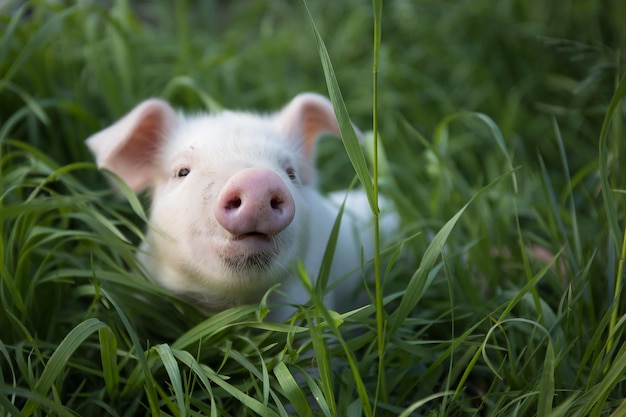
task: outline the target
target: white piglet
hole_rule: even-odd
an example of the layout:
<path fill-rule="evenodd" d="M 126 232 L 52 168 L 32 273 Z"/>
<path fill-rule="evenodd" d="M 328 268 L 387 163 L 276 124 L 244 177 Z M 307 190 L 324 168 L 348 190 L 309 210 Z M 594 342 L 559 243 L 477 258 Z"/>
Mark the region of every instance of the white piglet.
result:
<path fill-rule="evenodd" d="M 164 101 L 152 99 L 143 102 L 114 124 L 90 137 L 86 142 L 96 157 L 98 166 L 114 172 L 136 193 L 149 188 L 151 192 L 150 227 L 139 256 L 150 277 L 168 289 L 191 298 L 212 311 L 237 305 L 258 302 L 271 286 L 282 282 L 281 291 L 289 296 L 280 302 L 305 303 L 310 297 L 296 274 L 298 260 L 302 261 L 310 277 L 314 280 L 320 268 L 324 251 L 344 193 L 332 200 L 322 196 L 315 188 L 314 150 L 317 137 L 326 132 L 340 135 L 331 102 L 318 94 L 305 93 L 297 96 L 278 113 L 265 115 L 234 111 L 185 115 L 177 112 Z M 346 210 L 356 209 L 344 214 L 329 283 L 353 275 L 326 296 L 325 303 L 330 309 L 345 310 L 355 306 L 350 297 L 359 280 L 362 254 L 366 260 L 373 254 L 370 233 L 371 222 L 366 200 L 362 194 L 350 192 Z M 283 311 L 274 316 L 284 320 L 287 314 Z"/>

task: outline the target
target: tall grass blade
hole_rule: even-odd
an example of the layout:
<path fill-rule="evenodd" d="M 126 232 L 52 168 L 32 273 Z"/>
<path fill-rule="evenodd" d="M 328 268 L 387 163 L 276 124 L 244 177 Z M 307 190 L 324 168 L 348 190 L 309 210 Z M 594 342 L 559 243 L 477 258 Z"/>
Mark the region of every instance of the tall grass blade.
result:
<path fill-rule="evenodd" d="M 7 387 L 0 383 L 0 397 L 11 395 L 15 395 L 16 397 L 26 399 L 28 404 L 37 404 L 39 408 L 43 408 L 51 412 L 44 415 L 58 415 L 62 417 L 75 417 L 78 415 L 58 402 L 58 399 L 51 399 L 47 396 L 39 393 L 40 392 L 18 387 Z M 16 408 L 10 403 L 6 410 L 14 411 L 12 415 L 21 417 L 28 414 L 24 414 L 24 410 L 15 412 Z"/>
<path fill-rule="evenodd" d="M 81 323 L 70 331 L 57 347 L 46 364 L 45 368 L 34 387 L 34 391 L 42 395 L 46 395 L 54 383 L 56 379 L 60 377 L 69 359 L 78 347 L 93 333 L 107 326 L 98 319 L 90 318 Z M 27 417 L 34 413 L 40 405 L 31 399 L 27 401 L 22 410 L 22 415 Z"/>
<path fill-rule="evenodd" d="M 579 267 L 578 262 L 582 257 L 581 238 L 574 199 L 572 195 L 569 196 L 569 209 L 571 220 L 572 238 L 574 249 L 569 250 L 573 259 L 570 260 L 570 264 L 573 265 L 574 271 L 574 275 L 578 275 Z M 555 117 L 553 120 L 553 127 L 559 148 L 559 152 L 563 166 L 564 177 L 568 184 L 567 188 L 570 194 L 573 193 L 574 187 L 571 175 L 564 142 L 559 125 Z M 567 235 L 564 229 L 562 232 L 564 240 Z M 566 240 L 568 246 L 570 245 L 569 240 Z"/>
<path fill-rule="evenodd" d="M 323 295 L 324 291 L 327 287 L 336 248 L 340 229 L 346 202 L 348 196 L 346 193 L 344 200 L 339 208 L 339 210 L 332 227 L 331 232 L 327 241 L 325 250 L 317 277 L 316 290 L 319 295 Z"/>
<path fill-rule="evenodd" d="M 403 411 L 398 417 L 409 417 L 416 410 L 422 407 L 426 404 L 430 402 L 439 398 L 444 398 L 455 393 L 452 391 L 446 391 L 438 393 L 432 394 L 414 403 Z"/>
<path fill-rule="evenodd" d="M 247 394 L 225 380 L 224 376 L 218 374 L 211 369 L 203 365 L 200 365 L 205 376 L 213 383 L 222 389 L 231 396 L 259 415 L 271 417 L 278 417 L 278 414 L 268 406 Z"/>
<path fill-rule="evenodd" d="M 117 360 L 117 340 L 115 335 L 109 327 L 104 327 L 98 331 L 99 337 L 103 375 L 105 385 L 108 395 L 112 398 L 116 398 L 119 388 L 119 382 L 120 382 L 118 365 Z"/>
<path fill-rule="evenodd" d="M 19 26 L 19 24 L 22 19 L 24 14 L 27 9 L 27 5 L 22 5 L 13 13 L 10 19 L 9 23 L 3 32 L 0 38 L 0 65 L 2 65 L 6 57 L 9 52 L 10 46 L 10 42 L 15 35 L 16 30 Z"/>
<path fill-rule="evenodd" d="M 609 183 L 609 175 L 608 166 L 609 162 L 607 142 L 612 119 L 615 111 L 623 98 L 626 94 L 626 74 L 624 74 L 621 79 L 611 99 L 603 121 L 599 138 L 599 159 L 601 188 L 605 211 L 608 221 L 609 227 L 615 248 L 620 248 L 619 238 L 623 235 L 617 219 L 617 213 L 611 185 Z"/>
<path fill-rule="evenodd" d="M 317 312 L 324 318 L 326 325 L 334 336 L 341 347 L 346 361 L 347 361 L 354 379 L 354 384 L 350 388 L 356 390 L 362 406 L 364 415 L 370 417 L 374 415 L 371 401 L 357 362 L 354 351 L 348 345 L 339 331 L 336 323 L 330 312 L 324 305 L 320 297 L 312 294 Z M 320 366 L 324 366 L 323 371 L 328 379 L 327 383 L 322 385 L 328 387 L 326 394 L 332 393 L 331 364 L 331 359 L 324 362 L 320 362 Z M 321 352 L 328 353 L 325 341 L 319 332 L 317 339 L 312 339 L 314 346 L 320 348 Z M 310 317 L 306 317 L 310 327 L 315 326 L 314 320 Z M 316 349 L 316 357 L 320 357 Z M 335 396 L 328 396 L 329 400 Z M 333 401 L 328 401 L 331 405 Z"/>
<path fill-rule="evenodd" d="M 364 154 L 361 148 L 342 96 L 334 71 L 327 49 L 321 35 L 318 30 L 308 6 L 307 1 L 303 0 L 312 27 L 324 73 L 330 98 L 338 121 L 344 146 L 347 154 L 363 187 L 369 202 L 372 212 L 377 214 L 377 208 L 372 181 L 366 162 Z"/>
<path fill-rule="evenodd" d="M 337 415 L 337 402 L 335 398 L 335 389 L 332 376 L 332 369 L 331 365 L 332 361 L 332 357 L 326 344 L 320 326 L 313 325 L 313 319 L 307 316 L 307 322 L 310 323 L 310 331 L 312 347 L 316 357 L 321 389 L 324 398 L 326 398 L 330 413 L 333 416 Z"/>
<path fill-rule="evenodd" d="M 325 417 L 331 417 L 336 414 L 331 413 L 331 408 L 324 394 L 316 382 L 307 372 L 304 371 L 300 373 L 306 382 L 308 387 L 320 410 Z M 361 413 L 358 414 L 361 415 Z"/>
<path fill-rule="evenodd" d="M 4 385 L 0 385 L 0 408 L 6 415 L 11 416 L 20 416 L 21 414 L 20 410 L 11 402 L 10 398 L 12 398 L 12 401 L 15 401 L 15 394 L 14 390 L 18 387 L 14 386 L 5 387 Z M 44 401 L 47 399 L 43 398 L 42 400 Z"/>
<path fill-rule="evenodd" d="M 554 374 L 555 370 L 555 364 L 556 360 L 553 346 L 551 341 L 549 339 L 544 360 L 544 366 L 539 387 L 538 410 L 537 417 L 547 417 L 552 416 L 554 396 L 555 394 L 555 378 Z"/>
<path fill-rule="evenodd" d="M 179 416 L 186 417 L 187 413 L 186 395 L 183 389 L 182 376 L 176 358 L 175 358 L 169 345 L 165 344 L 160 344 L 153 347 L 152 349 L 157 352 L 160 357 L 166 371 L 170 379 L 171 385 L 174 392 L 179 413 Z"/>
<path fill-rule="evenodd" d="M 207 375 L 207 373 L 194 357 L 189 352 L 182 350 L 172 350 L 173 353 L 177 360 L 186 365 L 200 381 L 206 394 L 207 392 L 210 397 L 210 401 L 211 417 L 218 417 L 217 409 L 211 383 Z"/>
<path fill-rule="evenodd" d="M 395 333 L 400 327 L 421 298 L 430 281 L 430 273 L 443 250 L 447 240 L 456 224 L 469 206 L 484 193 L 505 178 L 512 174 L 512 172 L 496 179 L 473 195 L 471 199 L 439 230 L 427 248 L 421 260 L 420 265 L 409 281 L 406 291 L 398 307 L 391 317 L 390 333 Z"/>
<path fill-rule="evenodd" d="M 298 416 L 303 416 L 307 417 L 312 416 L 312 410 L 303 392 L 284 362 L 279 362 L 273 370 L 276 377 L 287 398 Z"/>
<path fill-rule="evenodd" d="M 158 397 L 156 392 L 155 385 L 146 355 L 139 341 L 139 337 L 126 316 L 116 301 L 102 288 L 102 294 L 114 308 L 124 327 L 130 340 L 138 362 L 137 373 L 143 377 L 142 379 L 145 383 L 144 386 L 148 399 L 149 406 L 151 411 L 154 415 L 158 414 Z M 137 388 L 128 382 L 121 394 L 126 395 L 131 390 Z"/>
<path fill-rule="evenodd" d="M 530 279 L 526 283 L 515 295 L 511 300 L 506 303 L 502 312 L 498 318 L 499 321 L 504 320 L 526 295 L 530 292 L 535 295 L 534 290 L 540 281 L 553 266 L 562 253 L 563 249 L 560 250 L 552 259 L 551 261 L 547 263 Z M 536 312 L 539 313 L 541 309 Z"/>
<path fill-rule="evenodd" d="M 583 410 L 585 414 L 593 417 L 601 416 L 603 414 L 606 407 L 606 401 L 617 384 L 621 383 L 624 373 L 626 370 L 626 344 L 621 346 L 604 377 L 600 380 L 599 384 L 593 387 L 592 390 L 595 393 Z"/>
<path fill-rule="evenodd" d="M 243 324 L 243 317 L 250 317 L 256 310 L 257 306 L 253 305 L 247 305 L 229 309 L 211 316 L 182 335 L 170 345 L 172 349 L 184 349 L 203 341 L 210 340 L 214 335 L 227 329 L 237 324 Z"/>
<path fill-rule="evenodd" d="M 247 337 L 242 336 L 242 340 L 249 344 L 250 348 L 258 355 L 259 362 L 253 361 L 253 354 L 250 358 L 239 351 L 235 350 L 230 350 L 228 356 L 236 361 L 240 364 L 254 376 L 262 386 L 262 400 L 263 404 L 267 404 L 269 400 L 271 390 L 270 388 L 271 384 L 267 367 L 263 359 L 262 353 L 254 346 L 254 342 Z M 258 363 L 261 365 L 261 371 L 257 370 Z"/>
<path fill-rule="evenodd" d="M 373 129 L 373 188 L 374 238 L 374 248 L 375 297 L 378 359 L 378 377 L 374 405 L 375 414 L 379 396 L 384 403 L 388 402 L 388 396 L 385 375 L 385 346 L 386 324 L 383 307 L 383 284 L 381 275 L 380 254 L 380 219 L 378 207 L 379 181 L 379 152 L 378 119 L 378 80 L 380 53 L 380 48 L 382 33 L 382 0 L 373 0 L 374 22 L 373 61 L 373 95 L 372 99 Z"/>
<path fill-rule="evenodd" d="M 22 48 L 16 59 L 12 61 L 10 65 L 0 80 L 0 93 L 27 62 L 30 57 L 34 54 L 37 49 L 42 47 L 43 44 L 55 38 L 54 33 L 59 31 L 63 21 L 70 15 L 76 11 L 76 7 L 70 7 L 58 13 L 44 24 L 30 39 L 27 45 Z M 11 36 L 10 32 L 4 36 Z"/>
<path fill-rule="evenodd" d="M 619 82 L 610 102 L 603 121 L 599 139 L 599 148 L 600 178 L 605 211 L 607 217 L 612 238 L 616 249 L 622 247 L 622 257 L 626 249 L 626 237 L 622 232 L 617 219 L 617 208 L 613 196 L 613 190 L 609 183 L 609 177 L 608 166 L 609 160 L 607 142 L 612 119 L 615 111 L 620 102 L 626 94 L 626 74 L 624 74 Z M 618 300 L 623 279 L 622 275 L 618 275 L 615 281 L 614 299 Z M 611 334 L 616 322 L 619 309 L 617 303 L 614 303 L 614 308 L 609 329 Z M 608 349 L 612 346 L 614 340 L 609 340 Z M 623 236 L 623 243 L 621 246 L 618 239 Z M 620 262 L 620 268 L 623 264 L 623 256 Z"/>

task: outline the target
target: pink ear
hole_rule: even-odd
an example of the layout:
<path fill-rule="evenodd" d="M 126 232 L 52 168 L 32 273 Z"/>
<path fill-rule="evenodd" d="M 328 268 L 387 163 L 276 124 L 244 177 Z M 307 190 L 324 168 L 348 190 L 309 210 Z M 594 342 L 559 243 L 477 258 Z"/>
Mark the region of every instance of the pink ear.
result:
<path fill-rule="evenodd" d="M 93 135 L 86 140 L 88 146 L 94 154 L 99 167 L 108 169 L 122 178 L 132 190 L 138 192 L 150 186 L 156 166 L 156 158 L 166 136 L 176 123 L 176 115 L 173 109 L 165 102 L 154 98 L 143 102 L 134 108 L 131 112 L 109 127 Z"/>
<path fill-rule="evenodd" d="M 305 157 L 305 166 L 302 174 L 304 184 L 313 180 L 313 159 L 316 141 L 319 136 L 324 133 L 329 133 L 340 136 L 340 131 L 336 117 L 331 103 L 326 97 L 313 93 L 302 93 L 293 98 L 277 115 L 275 119 L 275 123 L 280 130 L 286 133 L 289 138 L 299 140 Z M 355 128 L 358 137 L 361 138 L 360 132 Z"/>

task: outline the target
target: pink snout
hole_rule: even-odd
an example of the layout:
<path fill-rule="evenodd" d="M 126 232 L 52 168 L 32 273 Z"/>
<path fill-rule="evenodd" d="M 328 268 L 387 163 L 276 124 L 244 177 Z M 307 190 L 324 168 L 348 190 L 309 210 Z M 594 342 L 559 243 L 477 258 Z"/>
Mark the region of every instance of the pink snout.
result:
<path fill-rule="evenodd" d="M 270 169 L 262 168 L 248 168 L 237 173 L 228 181 L 218 195 L 214 213 L 217 221 L 223 228 L 233 235 L 239 237 L 245 235 L 261 235 L 273 236 L 285 229 L 293 220 L 295 213 L 295 204 L 291 193 L 281 177 Z"/>

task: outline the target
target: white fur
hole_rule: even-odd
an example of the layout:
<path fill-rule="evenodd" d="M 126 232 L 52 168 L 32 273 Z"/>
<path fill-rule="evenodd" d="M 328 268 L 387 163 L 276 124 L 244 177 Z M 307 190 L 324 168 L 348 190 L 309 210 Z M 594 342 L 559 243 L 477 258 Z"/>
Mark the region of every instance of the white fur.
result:
<path fill-rule="evenodd" d="M 316 94 L 303 94 L 296 97 L 279 114 L 263 116 L 245 112 L 225 112 L 187 116 L 174 112 L 167 103 L 157 100 L 149 100 L 139 105 L 118 122 L 88 139 L 87 143 L 96 156 L 99 166 L 112 170 L 122 177 L 136 192 L 149 187 L 152 193 L 150 225 L 140 258 L 150 277 L 172 291 L 187 295 L 210 309 L 220 309 L 245 303 L 257 302 L 272 285 L 282 282 L 281 290 L 289 295 L 287 302 L 304 303 L 310 298 L 294 272 L 298 259 L 303 262 L 310 277 L 315 281 L 338 209 L 336 204 L 325 198 L 314 188 L 313 154 L 315 138 L 325 131 L 339 134 L 330 101 Z M 295 205 L 295 216 L 286 228 L 272 238 L 279 249 L 268 269 L 239 271 L 231 268 L 224 261 L 224 257 L 242 250 L 215 218 L 214 207 L 218 194 L 233 175 L 249 167 L 265 167 L 278 174 L 291 194 Z M 331 273 L 331 282 L 350 274 L 359 276 L 362 244 L 366 260 L 373 255 L 366 198 L 353 195 L 346 208 L 354 206 L 356 215 L 344 216 Z M 353 278 L 340 286 L 325 300 L 329 308 L 343 310 L 353 306 L 351 291 L 360 280 Z M 285 170 L 293 166 L 299 179 L 294 183 Z M 184 178 L 177 175 L 183 167 L 190 170 Z"/>

